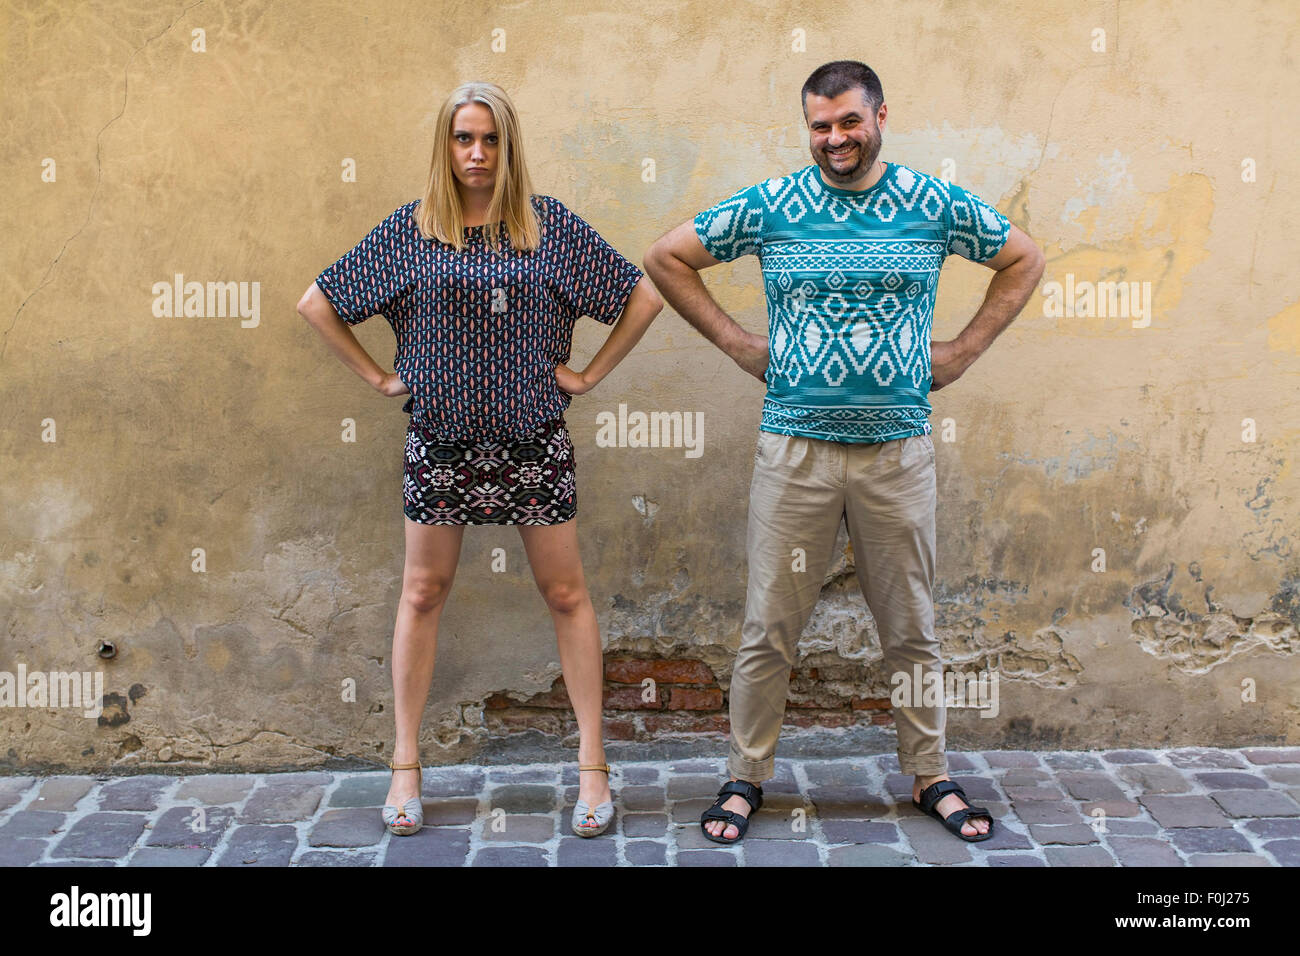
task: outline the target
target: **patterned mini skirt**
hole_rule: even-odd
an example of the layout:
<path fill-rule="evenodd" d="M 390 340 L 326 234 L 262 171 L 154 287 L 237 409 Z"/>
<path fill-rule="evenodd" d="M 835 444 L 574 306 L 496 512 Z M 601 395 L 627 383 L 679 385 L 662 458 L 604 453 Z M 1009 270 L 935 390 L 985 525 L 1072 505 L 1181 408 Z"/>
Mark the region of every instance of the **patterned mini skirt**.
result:
<path fill-rule="evenodd" d="M 563 416 L 538 427 L 531 435 L 511 441 L 446 442 L 412 419 L 405 444 L 404 514 L 416 523 L 440 525 L 549 525 L 565 522 L 576 516 L 576 475 L 574 449 Z"/>

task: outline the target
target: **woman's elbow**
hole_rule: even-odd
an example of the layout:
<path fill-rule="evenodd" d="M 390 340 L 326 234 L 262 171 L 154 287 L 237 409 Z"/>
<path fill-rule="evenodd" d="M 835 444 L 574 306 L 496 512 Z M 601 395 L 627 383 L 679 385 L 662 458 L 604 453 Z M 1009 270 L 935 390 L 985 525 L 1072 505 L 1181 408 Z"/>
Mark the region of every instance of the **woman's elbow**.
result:
<path fill-rule="evenodd" d="M 643 276 L 639 284 L 643 292 L 643 297 L 646 301 L 649 317 L 652 319 L 662 311 L 665 304 L 649 276 Z"/>
<path fill-rule="evenodd" d="M 313 283 L 304 293 L 297 304 L 297 313 L 309 322 L 313 320 L 318 311 L 320 295 L 317 285 Z"/>

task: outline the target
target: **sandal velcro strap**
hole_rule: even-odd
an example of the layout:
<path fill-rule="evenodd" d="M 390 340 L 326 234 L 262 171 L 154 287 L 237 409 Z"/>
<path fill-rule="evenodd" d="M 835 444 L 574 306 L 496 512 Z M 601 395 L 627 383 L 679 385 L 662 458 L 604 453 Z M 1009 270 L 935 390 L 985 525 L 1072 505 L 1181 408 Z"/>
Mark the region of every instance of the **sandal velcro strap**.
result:
<path fill-rule="evenodd" d="M 739 827 L 741 821 L 748 819 L 734 811 L 723 809 L 717 806 L 713 806 L 706 810 L 702 815 L 702 819 L 707 820 L 720 820 Z"/>
<path fill-rule="evenodd" d="M 991 815 L 985 808 L 974 806 L 968 806 L 954 811 L 946 817 L 944 822 L 947 824 L 956 825 L 960 830 L 960 825 L 971 817 L 987 817 L 991 822 L 992 818 Z"/>
<path fill-rule="evenodd" d="M 919 802 L 924 810 L 929 813 L 937 803 L 948 793 L 954 793 L 961 797 L 964 802 L 969 803 L 961 786 L 950 780 L 942 780 L 926 788 L 921 792 Z"/>
<path fill-rule="evenodd" d="M 715 806 L 725 802 L 725 797 L 733 794 L 743 797 L 749 804 L 754 812 L 761 808 L 763 800 L 761 787 L 757 787 L 747 781 L 729 781 L 722 786 L 718 793 L 719 800 Z"/>

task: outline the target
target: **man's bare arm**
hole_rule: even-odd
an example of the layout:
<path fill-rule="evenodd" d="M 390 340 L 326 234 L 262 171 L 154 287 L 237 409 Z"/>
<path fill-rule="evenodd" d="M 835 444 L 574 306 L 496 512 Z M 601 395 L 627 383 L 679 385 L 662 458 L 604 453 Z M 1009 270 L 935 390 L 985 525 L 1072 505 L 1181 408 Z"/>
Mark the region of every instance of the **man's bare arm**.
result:
<path fill-rule="evenodd" d="M 931 349 L 932 392 L 951 383 L 961 376 L 991 345 L 994 340 L 1018 315 L 1035 289 L 1044 269 L 1045 255 L 1027 234 L 1012 223 L 1008 239 L 996 256 L 981 264 L 995 270 L 979 310 L 958 336 L 950 341 L 933 341 Z"/>
<path fill-rule="evenodd" d="M 312 325 L 335 355 L 348 367 L 375 389 L 390 397 L 408 393 L 407 387 L 394 372 L 386 372 L 373 359 L 360 343 L 315 282 L 304 294 L 297 305 L 297 312 Z"/>
<path fill-rule="evenodd" d="M 693 220 L 688 220 L 659 238 L 646 253 L 643 266 L 662 296 L 674 310 L 746 371 L 763 381 L 769 358 L 767 337 L 748 332 L 723 311 L 708 291 L 698 272 L 719 263 L 704 247 L 694 230 Z"/>

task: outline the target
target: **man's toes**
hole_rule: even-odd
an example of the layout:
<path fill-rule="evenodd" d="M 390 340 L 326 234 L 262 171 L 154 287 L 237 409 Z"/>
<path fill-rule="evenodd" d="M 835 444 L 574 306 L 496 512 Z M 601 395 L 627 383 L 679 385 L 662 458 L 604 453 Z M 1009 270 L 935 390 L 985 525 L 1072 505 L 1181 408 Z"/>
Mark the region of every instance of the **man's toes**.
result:
<path fill-rule="evenodd" d="M 734 839 L 738 836 L 739 831 L 737 827 L 729 824 L 726 828 L 727 832 L 723 834 L 724 838 L 729 840 Z"/>

